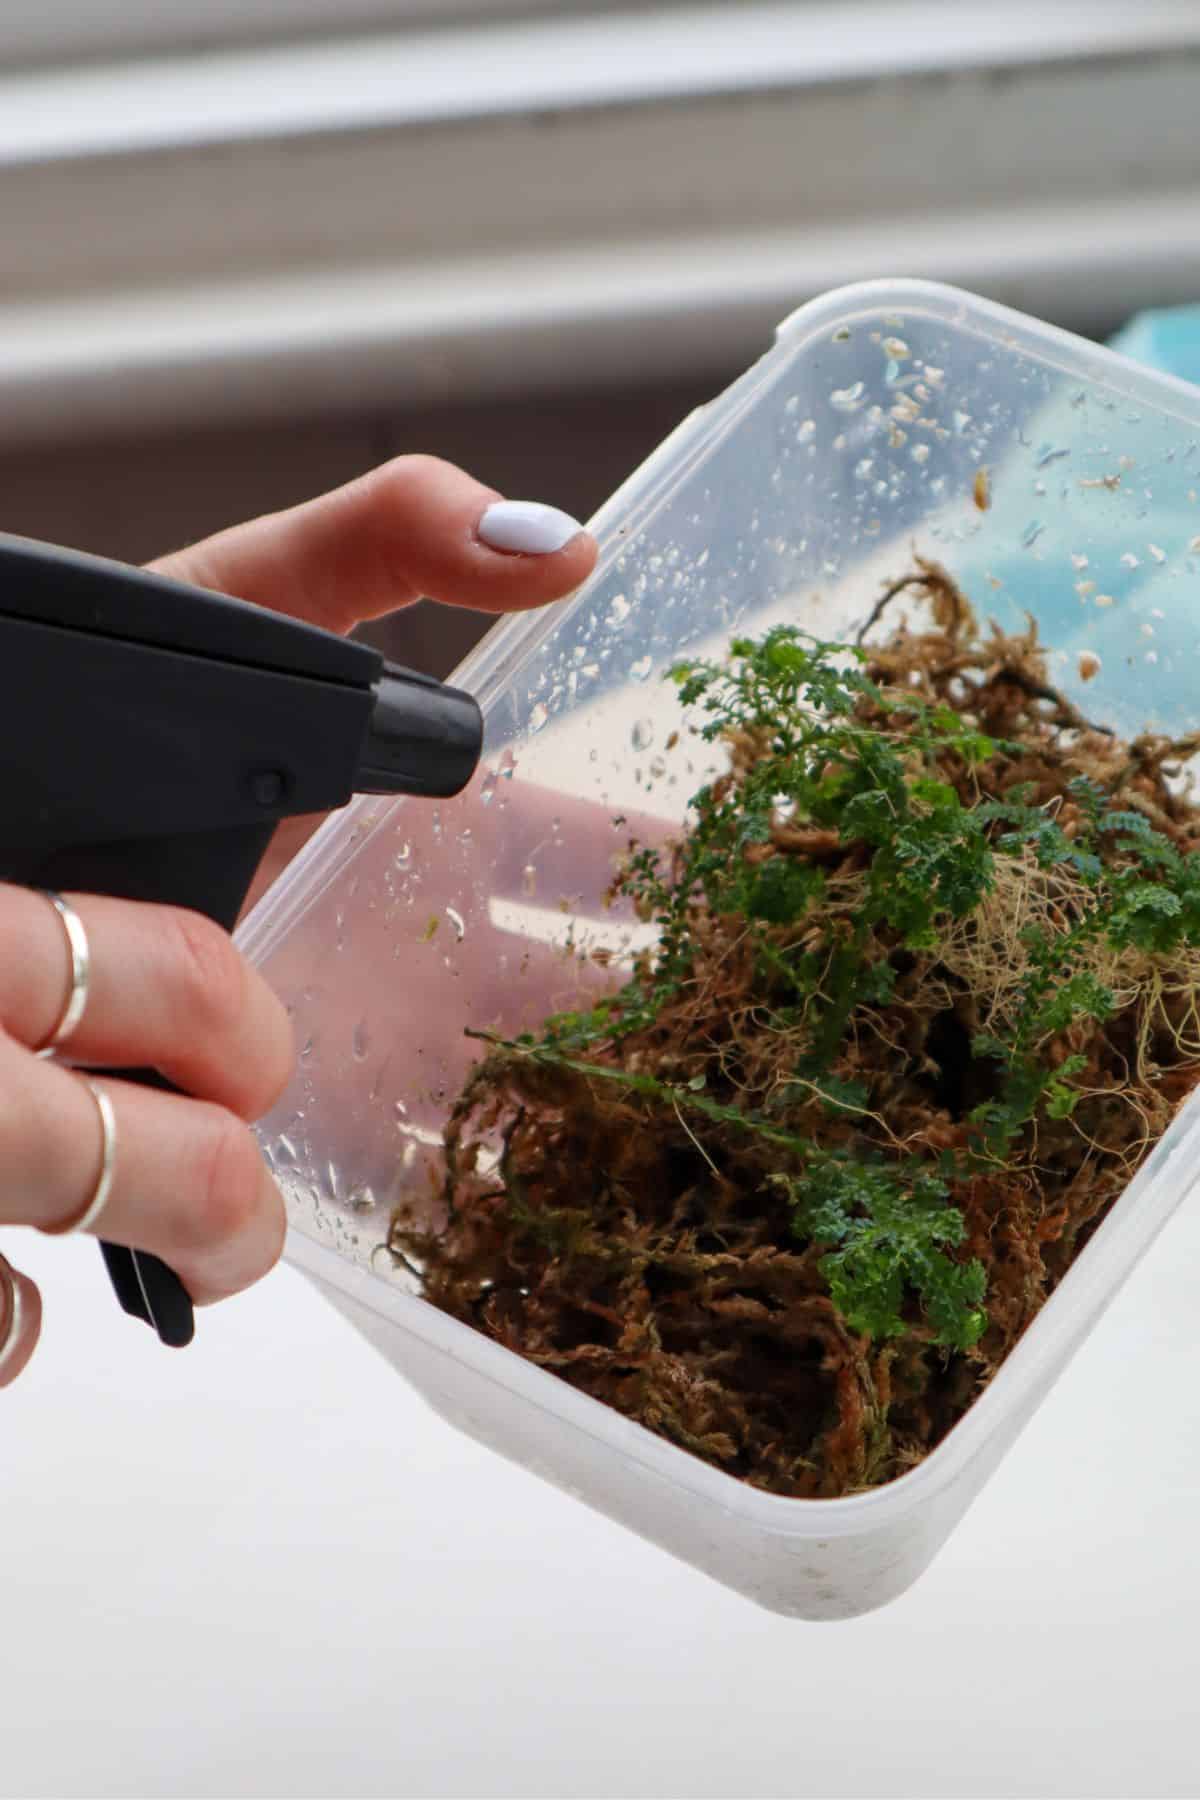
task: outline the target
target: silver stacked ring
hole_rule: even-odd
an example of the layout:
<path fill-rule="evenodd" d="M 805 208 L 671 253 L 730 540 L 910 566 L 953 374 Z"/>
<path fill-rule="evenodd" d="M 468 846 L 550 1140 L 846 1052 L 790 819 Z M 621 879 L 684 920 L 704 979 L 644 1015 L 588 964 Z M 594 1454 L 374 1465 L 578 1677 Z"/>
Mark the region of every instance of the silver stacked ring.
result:
<path fill-rule="evenodd" d="M 0 1257 L 0 1281 L 4 1282 L 8 1290 L 8 1322 L 0 1347 L 0 1375 L 5 1364 L 16 1349 L 21 1337 L 23 1320 L 21 1291 L 8 1265 Z"/>
<path fill-rule="evenodd" d="M 63 925 L 70 955 L 70 985 L 62 1013 L 49 1039 L 35 1054 L 44 1058 L 54 1055 L 74 1035 L 85 1012 L 90 988 L 91 960 L 88 938 L 83 922 L 74 908 L 55 891 L 38 890 L 54 907 Z M 109 1094 L 86 1076 L 80 1076 L 93 1098 L 99 1115 L 102 1135 L 100 1170 L 94 1190 L 82 1210 L 65 1225 L 52 1228 L 52 1235 L 67 1235 L 84 1231 L 97 1222 L 109 1199 L 115 1175 L 117 1138 L 115 1114 Z"/>
<path fill-rule="evenodd" d="M 81 1213 L 64 1226 L 57 1228 L 55 1235 L 69 1235 L 85 1231 L 97 1221 L 107 1204 L 115 1177 L 117 1136 L 115 1114 L 109 1094 L 86 1077 L 82 1077 L 92 1095 L 98 1110 L 102 1131 L 102 1151 L 100 1171 L 93 1194 Z"/>
<path fill-rule="evenodd" d="M 65 1044 L 77 1029 L 86 1008 L 90 984 L 91 961 L 87 935 L 81 919 L 75 909 L 57 893 L 47 890 L 38 890 L 53 905 L 64 927 L 70 958 L 70 986 L 62 1013 L 49 1039 L 35 1054 L 41 1058 L 50 1057 Z"/>

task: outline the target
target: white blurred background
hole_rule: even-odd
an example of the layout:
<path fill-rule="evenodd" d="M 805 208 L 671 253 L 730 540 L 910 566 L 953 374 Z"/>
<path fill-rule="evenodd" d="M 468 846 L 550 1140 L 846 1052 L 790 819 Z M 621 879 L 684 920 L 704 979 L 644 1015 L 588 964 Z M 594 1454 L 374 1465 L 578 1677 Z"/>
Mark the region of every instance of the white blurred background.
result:
<path fill-rule="evenodd" d="M 935 276 L 1101 337 L 1138 308 L 1200 297 L 1200 12 L 1194 0 L 733 0 L 707 5 L 547 0 L 0 0 L 0 527 L 138 560 L 254 512 L 296 501 L 406 448 L 452 456 L 507 493 L 589 513 L 677 420 L 759 353 L 778 318 L 821 289 L 874 274 Z M 1177 1222 L 920 1588 L 879 1618 L 831 1628 L 775 1621 L 450 1433 L 288 1272 L 201 1324 L 197 1347 L 174 1360 L 116 1314 L 91 1245 L 21 1244 L 48 1297 L 46 1343 L 29 1374 L 0 1400 L 0 1791 L 2 1795 L 1155 1796 L 1200 1794 L 1190 1622 L 1197 1602 L 1196 1220 Z M 375 631 L 397 657 L 446 673 L 478 629 L 471 617 L 417 608 Z"/>
<path fill-rule="evenodd" d="M 1200 7 L 1179 0 L 728 0 L 708 5 L 588 0 L 4 0 L 0 10 L 0 524 L 137 560 L 251 512 L 295 500 L 404 448 L 458 458 L 510 495 L 545 498 L 586 516 L 688 408 L 722 385 L 764 346 L 777 319 L 817 291 L 868 275 L 925 275 L 962 284 L 1079 330 L 1104 335 L 1137 308 L 1200 296 Z M 444 673 L 468 645 L 476 622 L 419 613 L 384 632 L 395 652 Z"/>

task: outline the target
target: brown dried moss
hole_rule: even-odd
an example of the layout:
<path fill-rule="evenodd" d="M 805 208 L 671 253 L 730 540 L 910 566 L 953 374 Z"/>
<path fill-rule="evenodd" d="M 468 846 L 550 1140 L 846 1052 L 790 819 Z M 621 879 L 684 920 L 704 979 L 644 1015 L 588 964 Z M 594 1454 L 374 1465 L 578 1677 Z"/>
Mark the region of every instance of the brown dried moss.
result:
<path fill-rule="evenodd" d="M 998 1096 L 998 1065 L 972 1050 L 980 1035 L 1011 1036 L 1026 1004 L 1033 943 L 1071 932 L 1088 900 L 1086 881 L 1067 861 L 1041 859 L 1032 841 L 995 854 L 991 881 L 974 909 L 941 919 L 935 945 L 915 949 L 881 926 L 870 948 L 889 968 L 890 992 L 852 1007 L 824 1075 L 812 1075 L 813 1022 L 831 1001 L 819 975 L 803 1002 L 785 1005 L 763 945 L 788 956 L 851 940 L 864 906 L 874 852 L 861 840 L 782 810 L 744 853 L 748 863 L 782 859 L 822 870 L 820 914 L 753 931 L 745 918 L 690 901 L 687 975 L 637 1028 L 543 1055 L 532 1044 L 493 1044 L 465 1085 L 445 1130 L 444 1230 L 419 1230 L 403 1208 L 392 1221 L 391 1250 L 419 1272 L 428 1299 L 515 1352 L 734 1476 L 776 1493 L 808 1498 L 846 1494 L 891 1479 L 922 1459 L 958 1420 L 1027 1327 L 1200 1076 L 1200 948 L 1185 940 L 1165 951 L 1097 936 L 1080 944 L 1073 963 L 1112 994 L 1107 1017 L 1078 1016 L 1038 1045 L 1047 1066 L 1072 1070 L 1071 1110 L 1035 1112 L 999 1161 L 980 1153 L 976 1110 Z M 865 673 L 886 698 L 859 701 L 857 719 L 897 736 L 897 693 L 951 710 L 1003 748 L 975 763 L 948 749 L 935 771 L 968 808 L 1020 797 L 1076 840 L 1087 832 L 1080 776 L 1188 857 L 1200 843 L 1200 812 L 1177 773 L 1200 740 L 1121 739 L 1086 718 L 1051 684 L 1034 625 L 1019 636 L 980 632 L 966 599 L 938 566 L 924 563 L 884 595 L 867 630 L 881 626 L 898 594 L 914 591 L 932 606 L 927 628 L 899 627 L 868 652 Z M 825 1244 L 797 1230 L 796 1194 L 806 1170 L 801 1141 L 834 1155 L 941 1167 L 963 1228 L 951 1256 L 986 1270 L 986 1328 L 970 1346 L 942 1343 L 915 1295 L 907 1295 L 902 1330 L 877 1336 L 853 1327 L 832 1297 Z M 718 797 L 736 794 L 767 750 L 762 732 L 734 730 Z M 832 1085 L 860 1102 L 829 1103 Z"/>

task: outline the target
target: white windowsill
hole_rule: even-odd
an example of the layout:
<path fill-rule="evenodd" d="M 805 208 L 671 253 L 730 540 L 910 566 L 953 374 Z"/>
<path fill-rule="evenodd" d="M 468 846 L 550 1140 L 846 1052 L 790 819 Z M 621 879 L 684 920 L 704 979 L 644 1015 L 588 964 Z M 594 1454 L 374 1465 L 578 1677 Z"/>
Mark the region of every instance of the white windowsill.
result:
<path fill-rule="evenodd" d="M 868 81 L 975 68 L 1008 70 L 1135 54 L 1142 58 L 1200 46 L 1200 21 L 1191 0 L 1143 0 L 1140 6 L 1114 5 L 1111 0 L 959 0 L 834 0 L 798 6 L 791 0 L 739 0 L 738 4 L 655 8 L 635 14 L 531 21 L 244 50 L 0 77 L 0 161 L 16 162 L 232 142 L 275 135 L 374 130 L 471 118 L 700 98 L 705 95 Z"/>
<path fill-rule="evenodd" d="M 1085 326 L 1146 300 L 1200 294 L 1200 154 L 1193 113 L 1200 12 L 1189 0 L 1048 6 L 1024 0 L 854 4 L 812 3 L 649 9 L 635 16 L 557 19 L 34 74 L 0 78 L 0 441 L 372 403 L 391 404 L 713 367 L 761 345 L 773 321 L 813 291 L 870 274 L 923 274 L 954 280 Z"/>

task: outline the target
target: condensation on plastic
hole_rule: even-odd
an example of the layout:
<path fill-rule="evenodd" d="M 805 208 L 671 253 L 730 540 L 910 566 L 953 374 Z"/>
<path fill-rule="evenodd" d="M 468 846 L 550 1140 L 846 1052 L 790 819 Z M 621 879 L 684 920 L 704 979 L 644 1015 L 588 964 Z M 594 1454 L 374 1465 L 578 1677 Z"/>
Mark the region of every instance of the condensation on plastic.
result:
<path fill-rule="evenodd" d="M 478 696 L 487 719 L 484 763 L 467 793 L 449 805 L 361 800 L 330 820 L 248 920 L 240 942 L 291 1006 L 299 1047 L 298 1076 L 260 1135 L 290 1204 L 289 1256 L 447 1419 L 770 1610 L 814 1619 L 854 1616 L 901 1594 L 927 1564 L 1092 1325 L 1191 1186 L 1200 1165 L 1200 1115 L 1190 1106 L 1154 1153 L 986 1392 L 927 1462 L 885 1488 L 836 1501 L 794 1501 L 748 1489 L 427 1305 L 382 1248 L 391 1209 L 401 1196 L 434 1219 L 441 1125 L 479 1044 L 466 1031 L 518 1032 L 595 984 L 615 979 L 645 928 L 599 899 L 631 829 L 648 839 L 671 832 L 709 766 L 663 673 L 682 653 L 721 652 L 731 633 L 786 619 L 833 639 L 862 619 L 885 578 L 906 572 L 915 551 L 944 561 L 983 611 L 1010 629 L 1032 612 L 1055 655 L 1054 677 L 1088 713 L 1122 730 L 1193 728 L 1200 629 L 1200 395 L 1089 344 L 953 290 L 908 281 L 847 288 L 800 310 L 781 327 L 773 347 L 723 395 L 684 422 L 593 522 L 602 550 L 596 574 L 568 605 L 500 623 L 454 676 Z M 567 939 L 613 952 L 609 973 L 563 949 Z M 1085 689 L 1078 668 L 1084 649 L 1101 659 Z M 1048 1505 L 1046 1531 L 1070 1531 Z"/>

